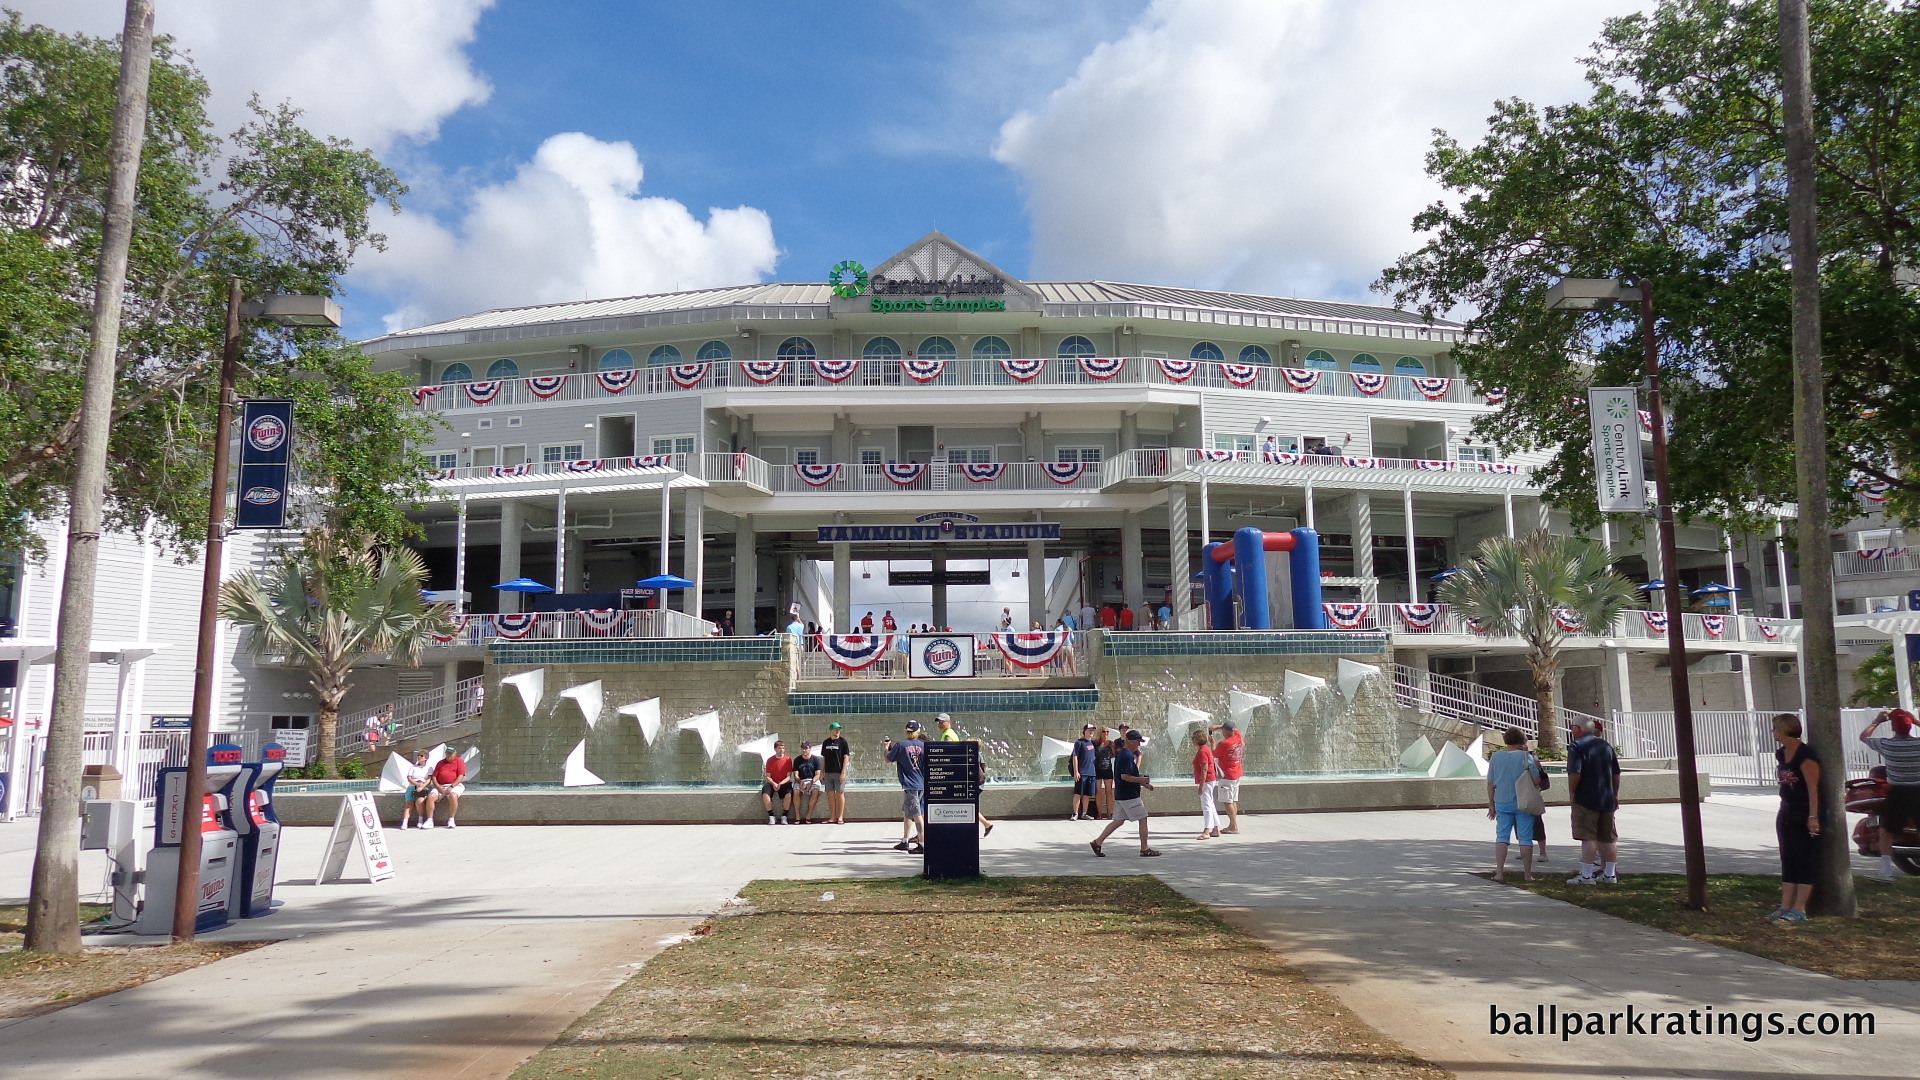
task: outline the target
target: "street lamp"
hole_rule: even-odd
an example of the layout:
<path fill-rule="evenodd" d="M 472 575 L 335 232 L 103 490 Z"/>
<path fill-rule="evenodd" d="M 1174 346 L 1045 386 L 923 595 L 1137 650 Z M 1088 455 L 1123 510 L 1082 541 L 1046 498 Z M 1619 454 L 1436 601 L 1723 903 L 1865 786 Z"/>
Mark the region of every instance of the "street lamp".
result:
<path fill-rule="evenodd" d="M 201 847 L 200 808 L 204 800 L 216 657 L 217 614 L 226 524 L 231 431 L 236 379 L 241 353 L 241 323 L 243 318 L 266 319 L 288 327 L 340 327 L 342 310 L 331 299 L 319 296 L 271 295 L 249 304 L 242 301 L 242 283 L 237 277 L 230 282 L 218 398 L 195 673 L 181 817 L 182 821 L 174 902 L 172 939 L 176 942 L 192 941 L 196 932 Z"/>
<path fill-rule="evenodd" d="M 1668 621 L 1667 630 L 1687 888 L 1686 907 L 1705 911 L 1708 901 L 1705 860 L 1684 629 L 1683 591 L 1680 583 L 1665 416 L 1662 397 L 1652 283 L 1641 278 L 1608 279 L 1563 278 L 1549 289 L 1544 304 L 1550 310 L 1590 310 L 1613 303 L 1638 303 L 1641 316 L 1645 372 L 1649 393 L 1655 480 L 1658 497 L 1656 515 Z"/>

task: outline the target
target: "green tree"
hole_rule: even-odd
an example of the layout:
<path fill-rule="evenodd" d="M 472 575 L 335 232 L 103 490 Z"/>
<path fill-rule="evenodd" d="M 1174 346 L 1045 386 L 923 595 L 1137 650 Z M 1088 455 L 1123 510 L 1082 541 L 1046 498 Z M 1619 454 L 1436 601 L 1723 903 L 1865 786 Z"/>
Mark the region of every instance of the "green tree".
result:
<path fill-rule="evenodd" d="M 422 595 L 427 573 L 418 553 L 402 546 L 377 550 L 366 534 L 317 528 L 307 533 L 303 546 L 282 556 L 266 574 L 240 574 L 222 584 L 220 615 L 251 632 L 251 646 L 255 652 L 285 654 L 306 670 L 318 705 L 318 762 L 324 776 L 334 776 L 340 704 L 352 687 L 351 672 L 356 665 L 378 655 L 406 667 L 418 666 L 419 652 L 433 633 L 451 633 L 450 607 L 427 604 Z"/>
<path fill-rule="evenodd" d="M 1893 646 L 1890 641 L 1861 661 L 1854 671 L 1855 688 L 1850 697 L 1850 703 L 1855 706 L 1872 707 L 1892 707 L 1898 705 L 1898 688 Z M 1914 672 L 1916 682 L 1920 684 L 1920 672 Z"/>
<path fill-rule="evenodd" d="M 1748 527 L 1761 525 L 1765 507 L 1795 501 L 1794 463 L 1783 435 L 1792 430 L 1791 326 L 1777 7 L 1737 0 L 1663 0 L 1653 12 L 1608 20 L 1588 62 L 1590 101 L 1541 106 L 1514 99 L 1495 103 L 1487 136 L 1471 147 L 1439 132 L 1427 168 L 1451 195 L 1415 218 L 1426 241 L 1385 272 L 1378 286 L 1429 315 L 1463 311 L 1472 335 L 1452 351 L 1464 374 L 1509 392 L 1503 410 L 1479 422 L 1481 431 L 1509 449 L 1548 449 L 1555 455 L 1541 476 L 1549 497 L 1586 525 L 1595 515 L 1585 410 L 1569 406 L 1586 384 L 1632 385 L 1642 378 L 1637 311 L 1548 312 L 1540 302 L 1557 276 L 1649 278 L 1657 288 L 1665 385 L 1672 413 L 1674 497 L 1680 514 Z M 1892 484 L 1896 512 L 1920 511 L 1920 301 L 1920 66 L 1920 5 L 1910 0 L 1816 0 L 1812 5 L 1824 339 L 1830 421 L 1831 490 L 1841 500 L 1861 477 Z"/>
<path fill-rule="evenodd" d="M 129 529 L 151 521 L 169 547 L 191 548 L 204 526 L 227 282 L 238 276 L 251 292 L 334 293 L 357 251 L 384 243 L 371 224 L 375 207 L 396 208 L 404 189 L 392 172 L 363 150 L 303 130 L 295 110 L 254 105 L 254 119 L 223 139 L 213 132 L 205 112 L 206 83 L 164 39 L 156 43 L 121 336 L 109 463 L 109 526 Z M 0 318 L 0 550 L 37 546 L 28 522 L 62 515 L 76 424 L 94 265 L 99 251 L 118 60 L 115 41 L 31 26 L 9 11 L 0 25 L 0 177 Z M 240 395 L 297 398 L 296 480 L 304 484 L 340 483 L 326 498 L 335 517 L 394 539 L 411 529 L 397 506 L 417 491 L 426 462 L 406 448 L 432 431 L 398 373 L 377 374 L 332 331 L 284 329 L 248 321 Z"/>
<path fill-rule="evenodd" d="M 1535 690 L 1539 746 L 1544 753 L 1560 747 L 1557 685 L 1560 672 L 1559 651 L 1569 633 L 1566 625 L 1597 630 L 1608 627 L 1635 597 L 1633 584 L 1613 570 L 1605 550 L 1593 540 L 1538 530 L 1522 538 L 1493 537 L 1481 543 L 1461 573 L 1449 577 L 1438 589 L 1438 598 L 1460 616 L 1472 618 L 1488 633 L 1523 637 L 1527 644 L 1527 660 Z"/>

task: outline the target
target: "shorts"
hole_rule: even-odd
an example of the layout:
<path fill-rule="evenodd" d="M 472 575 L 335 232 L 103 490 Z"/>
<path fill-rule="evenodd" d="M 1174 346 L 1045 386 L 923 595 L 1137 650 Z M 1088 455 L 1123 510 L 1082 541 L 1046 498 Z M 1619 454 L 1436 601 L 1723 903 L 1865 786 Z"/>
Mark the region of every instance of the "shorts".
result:
<path fill-rule="evenodd" d="M 1104 761 L 1096 761 L 1095 777 L 1099 780 L 1114 780 L 1114 763 L 1111 758 Z"/>
<path fill-rule="evenodd" d="M 1776 817 L 1776 833 L 1780 854 L 1782 883 L 1792 885 L 1813 885 L 1819 840 L 1806 829 L 1805 814 L 1793 814 L 1798 820 L 1788 821 L 1789 812 L 1783 807 Z"/>
<path fill-rule="evenodd" d="M 764 796 L 770 796 L 776 798 L 785 798 L 792 794 L 792 786 L 791 781 L 784 782 L 776 787 L 772 782 L 763 780 L 762 788 L 760 793 Z"/>
<path fill-rule="evenodd" d="M 798 781 L 798 791 L 804 793 L 811 793 L 818 792 L 821 788 L 819 779 L 814 778 L 803 778 Z"/>
<path fill-rule="evenodd" d="M 457 783 L 448 788 L 445 793 L 455 797 L 463 795 L 465 791 L 465 786 L 463 782 Z M 429 789 L 429 794 L 437 796 L 442 793 L 435 789 Z"/>
<path fill-rule="evenodd" d="M 1525 847 L 1534 843 L 1533 825 L 1534 821 L 1533 815 L 1520 813 L 1515 809 L 1496 809 L 1495 843 L 1508 844 L 1512 836 L 1517 833 L 1517 842 Z"/>
<path fill-rule="evenodd" d="M 1149 816 L 1143 798 L 1117 799 L 1113 806 L 1113 820 L 1136 821 L 1144 820 Z"/>
<path fill-rule="evenodd" d="M 405 792 L 405 801 L 411 802 L 423 800 L 427 792 L 410 785 Z"/>
<path fill-rule="evenodd" d="M 1882 826 L 1897 832 L 1904 829 L 1908 821 L 1920 818 L 1920 785 L 1888 784 L 1886 798 L 1878 815 Z"/>
<path fill-rule="evenodd" d="M 844 774 L 823 774 L 820 781 L 823 791 L 830 793 L 844 792 L 845 787 L 845 779 Z"/>
<path fill-rule="evenodd" d="M 1218 805 L 1237 804 L 1240 799 L 1240 789 L 1241 781 L 1237 779 L 1221 779 L 1216 781 L 1215 798 Z"/>
<path fill-rule="evenodd" d="M 1083 775 L 1073 781 L 1073 792 L 1074 796 L 1095 797 L 1097 793 L 1097 778 Z"/>
<path fill-rule="evenodd" d="M 1572 810 L 1572 822 L 1571 835 L 1575 840 L 1611 843 L 1618 840 L 1614 811 L 1595 811 L 1574 803 Z"/>
<path fill-rule="evenodd" d="M 923 816 L 924 796 L 924 791 L 916 789 L 902 789 L 902 813 L 905 818 L 918 818 Z"/>

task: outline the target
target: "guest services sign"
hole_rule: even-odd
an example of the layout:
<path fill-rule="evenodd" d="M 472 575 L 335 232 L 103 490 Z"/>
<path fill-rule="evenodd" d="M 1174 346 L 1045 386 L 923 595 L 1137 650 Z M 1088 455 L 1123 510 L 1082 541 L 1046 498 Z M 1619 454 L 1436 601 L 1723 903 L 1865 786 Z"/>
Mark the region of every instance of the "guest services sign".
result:
<path fill-rule="evenodd" d="M 1647 508 L 1642 466 L 1637 388 L 1631 387 L 1590 387 L 1589 392 L 1590 423 L 1599 508 L 1603 512 L 1645 512 Z"/>

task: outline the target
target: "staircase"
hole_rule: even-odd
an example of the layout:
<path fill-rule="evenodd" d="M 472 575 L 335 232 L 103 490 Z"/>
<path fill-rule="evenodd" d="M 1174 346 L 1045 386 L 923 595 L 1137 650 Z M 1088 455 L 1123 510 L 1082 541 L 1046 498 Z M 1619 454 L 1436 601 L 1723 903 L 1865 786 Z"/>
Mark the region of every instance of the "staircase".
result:
<path fill-rule="evenodd" d="M 1479 735 L 1503 733 L 1509 727 L 1518 728 L 1530 738 L 1538 738 L 1537 705 L 1533 698 L 1480 685 L 1457 677 L 1432 673 L 1396 663 L 1394 670 L 1396 701 L 1413 721 L 1454 739 L 1467 740 Z M 1601 719 L 1591 714 L 1558 706 L 1559 724 L 1562 730 L 1573 723 Z"/>
<path fill-rule="evenodd" d="M 368 719 L 379 717 L 384 729 L 377 747 L 384 749 L 395 743 L 412 739 L 477 718 L 481 711 L 484 697 L 483 677 L 475 677 L 421 693 L 401 697 L 390 704 L 354 714 L 342 714 L 336 736 L 336 755 L 349 756 L 369 751 L 370 745 L 366 738 Z M 383 716 L 390 708 L 391 718 Z"/>

